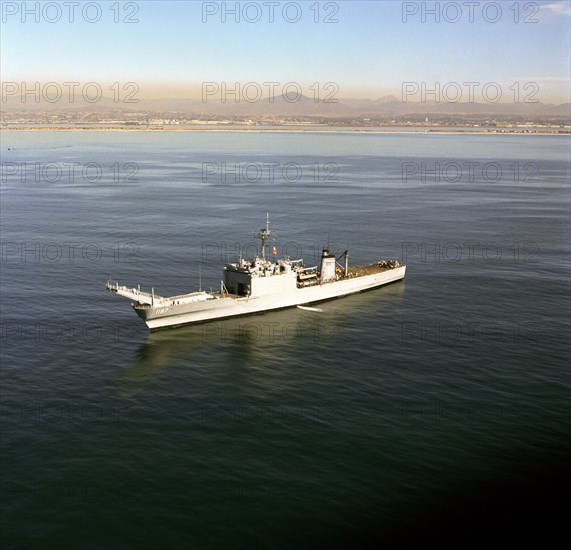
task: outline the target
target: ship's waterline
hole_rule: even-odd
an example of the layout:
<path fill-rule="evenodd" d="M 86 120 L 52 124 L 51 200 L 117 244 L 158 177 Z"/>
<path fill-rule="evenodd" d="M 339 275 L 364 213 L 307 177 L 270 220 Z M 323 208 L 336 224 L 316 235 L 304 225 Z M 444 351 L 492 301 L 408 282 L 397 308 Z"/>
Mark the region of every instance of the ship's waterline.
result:
<path fill-rule="evenodd" d="M 323 249 L 319 266 L 306 267 L 301 259 L 292 260 L 287 257 L 273 262 L 266 257 L 266 247 L 276 236 L 269 230 L 269 216 L 266 217 L 266 226 L 256 234 L 261 241 L 258 255 L 252 260 L 241 259 L 236 263 L 227 263 L 224 268 L 224 278 L 220 286 L 220 291 L 208 293 L 201 290 L 183 295 L 164 297 L 142 291 L 138 288 L 129 288 L 108 280 L 107 290 L 135 301 L 133 308 L 151 330 L 156 330 L 244 315 L 320 302 L 372 289 L 401 280 L 405 277 L 406 267 L 396 261 L 380 261 L 367 265 L 349 267 L 347 250 L 337 258 L 327 249 Z M 344 264 L 337 263 L 343 258 Z"/>

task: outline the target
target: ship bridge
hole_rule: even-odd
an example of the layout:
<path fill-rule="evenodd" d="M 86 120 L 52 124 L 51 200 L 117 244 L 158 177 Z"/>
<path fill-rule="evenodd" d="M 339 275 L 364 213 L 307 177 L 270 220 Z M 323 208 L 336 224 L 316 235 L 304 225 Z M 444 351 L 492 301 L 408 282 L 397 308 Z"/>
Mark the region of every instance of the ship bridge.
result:
<path fill-rule="evenodd" d="M 241 296 L 256 296 L 268 294 L 280 294 L 293 292 L 297 289 L 335 281 L 339 279 L 335 256 L 326 249 L 323 250 L 320 267 L 305 267 L 302 259 L 292 260 L 286 258 L 276 261 L 269 260 L 266 256 L 267 244 L 275 239 L 276 235 L 269 230 L 269 215 L 266 219 L 266 226 L 258 231 L 256 235 L 260 242 L 259 254 L 252 260 L 240 259 L 239 263 L 229 263 L 225 265 L 223 285 L 227 292 Z M 348 255 L 345 251 L 345 264 L 344 275 L 347 275 L 347 267 Z M 274 256 L 278 253 L 274 246 L 272 252 Z"/>
<path fill-rule="evenodd" d="M 224 268 L 224 286 L 228 292 L 244 296 L 255 296 L 265 294 L 287 292 L 296 289 L 297 279 L 297 270 L 294 269 L 295 263 L 288 260 L 282 260 L 274 262 L 258 257 L 251 261 L 242 259 L 239 263 L 226 264 Z"/>
<path fill-rule="evenodd" d="M 230 263 L 225 265 L 223 284 L 228 292 L 243 296 L 257 296 L 265 294 L 288 292 L 296 289 L 297 283 L 297 273 L 299 269 L 299 262 L 284 259 L 274 262 L 266 258 L 266 249 L 269 243 L 275 240 L 276 236 L 269 228 L 269 214 L 266 214 L 266 226 L 262 228 L 255 234 L 260 241 L 259 254 L 252 260 L 240 259 L 239 263 Z M 275 246 L 272 252 L 275 257 L 276 253 Z"/>

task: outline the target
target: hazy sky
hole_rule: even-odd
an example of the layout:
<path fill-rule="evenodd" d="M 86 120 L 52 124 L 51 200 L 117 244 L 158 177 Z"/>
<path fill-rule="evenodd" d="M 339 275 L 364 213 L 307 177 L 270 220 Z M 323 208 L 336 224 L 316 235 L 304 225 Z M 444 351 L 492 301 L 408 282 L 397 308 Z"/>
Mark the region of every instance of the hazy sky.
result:
<path fill-rule="evenodd" d="M 2 2 L 1 53 L 1 80 L 35 82 L 95 81 L 103 84 L 135 82 L 140 86 L 140 97 L 199 96 L 202 82 L 237 82 L 299 82 L 306 96 L 312 83 L 334 82 L 340 87 L 336 97 L 366 97 L 374 99 L 389 94 L 400 96 L 403 82 L 425 82 L 428 88 L 453 82 L 500 83 L 504 99 L 513 100 L 513 83 L 537 83 L 536 98 L 543 102 L 569 102 L 570 26 L 571 3 L 566 1 L 517 2 L 409 2 L 355 1 L 319 2 L 319 13 L 315 0 L 290 2 L 284 17 L 285 1 L 275 5 L 272 23 L 268 2 L 139 1 L 131 2 L 92 1 L 84 16 L 85 1 L 74 7 L 73 22 L 65 2 L 38 3 L 38 23 L 34 11 L 35 2 Z M 240 21 L 230 12 L 235 4 L 241 4 Z M 429 12 L 439 4 L 440 22 Z M 468 99 L 468 87 L 464 87 L 462 99 Z M 326 18 L 339 22 L 322 22 Z"/>

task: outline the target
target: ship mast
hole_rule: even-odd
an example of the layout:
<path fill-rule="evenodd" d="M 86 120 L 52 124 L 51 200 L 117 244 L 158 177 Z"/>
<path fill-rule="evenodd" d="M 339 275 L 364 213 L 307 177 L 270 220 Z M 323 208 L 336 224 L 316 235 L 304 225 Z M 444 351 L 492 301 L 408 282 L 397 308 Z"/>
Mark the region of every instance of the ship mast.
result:
<path fill-rule="evenodd" d="M 265 254 L 266 242 L 274 241 L 276 235 L 270 231 L 269 226 L 269 213 L 267 213 L 266 218 L 266 227 L 262 228 L 258 231 L 257 236 L 261 241 L 260 252 L 261 259 L 265 259 Z"/>

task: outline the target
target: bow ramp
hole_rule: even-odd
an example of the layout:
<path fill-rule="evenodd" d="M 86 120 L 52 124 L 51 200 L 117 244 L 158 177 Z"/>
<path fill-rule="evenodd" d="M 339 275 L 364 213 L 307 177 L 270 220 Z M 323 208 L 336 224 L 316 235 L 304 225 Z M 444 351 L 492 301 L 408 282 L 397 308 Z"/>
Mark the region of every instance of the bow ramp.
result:
<path fill-rule="evenodd" d="M 109 291 L 124 297 L 129 298 L 137 302 L 143 303 L 151 305 L 155 302 L 163 300 L 162 297 L 154 295 L 154 291 L 151 293 L 141 291 L 139 287 L 135 288 L 130 288 L 126 286 L 121 286 L 116 282 L 109 280 L 105 288 Z"/>

